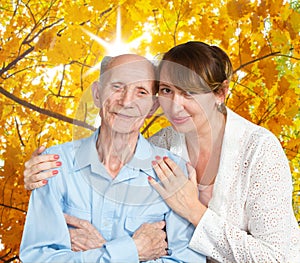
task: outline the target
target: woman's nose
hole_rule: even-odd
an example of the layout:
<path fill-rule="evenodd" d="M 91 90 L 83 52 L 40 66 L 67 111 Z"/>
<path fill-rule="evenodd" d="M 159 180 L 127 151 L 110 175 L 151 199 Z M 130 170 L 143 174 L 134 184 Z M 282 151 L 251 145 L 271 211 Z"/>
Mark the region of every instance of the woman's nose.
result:
<path fill-rule="evenodd" d="M 172 111 L 175 112 L 182 109 L 183 107 L 184 101 L 184 97 L 181 95 L 176 93 L 172 96 L 172 100 L 171 104 L 172 102 L 171 108 L 172 106 Z"/>

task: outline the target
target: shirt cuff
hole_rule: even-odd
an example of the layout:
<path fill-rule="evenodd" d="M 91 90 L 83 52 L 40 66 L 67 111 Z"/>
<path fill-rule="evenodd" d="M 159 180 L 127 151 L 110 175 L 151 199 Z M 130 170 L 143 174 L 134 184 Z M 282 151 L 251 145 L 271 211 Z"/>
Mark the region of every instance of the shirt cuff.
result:
<path fill-rule="evenodd" d="M 211 256 L 211 254 L 215 246 L 215 243 L 220 233 L 217 230 L 219 227 L 220 222 L 222 222 L 222 219 L 212 210 L 208 208 L 202 217 L 194 232 L 189 244 L 190 248 L 207 256 Z M 214 231 L 211 230 L 213 229 Z"/>
<path fill-rule="evenodd" d="M 135 243 L 131 237 L 126 236 L 124 237 L 118 238 L 114 240 L 108 242 L 103 245 L 107 252 L 110 256 L 111 260 L 110 262 L 131 262 L 129 263 L 139 262 L 138 253 Z"/>

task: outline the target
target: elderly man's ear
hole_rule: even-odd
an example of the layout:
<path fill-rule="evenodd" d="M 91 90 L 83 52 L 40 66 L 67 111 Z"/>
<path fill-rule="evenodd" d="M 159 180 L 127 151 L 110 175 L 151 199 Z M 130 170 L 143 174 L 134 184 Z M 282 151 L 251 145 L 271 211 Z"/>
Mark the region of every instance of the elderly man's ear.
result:
<path fill-rule="evenodd" d="M 150 111 L 147 116 L 147 118 L 149 118 L 153 116 L 153 115 L 159 107 L 160 106 L 159 104 L 158 97 L 156 96 L 154 96 L 153 101 L 153 105 Z"/>
<path fill-rule="evenodd" d="M 99 91 L 100 85 L 99 81 L 94 81 L 92 85 L 92 92 L 94 103 L 96 107 L 100 108 L 100 93 Z"/>

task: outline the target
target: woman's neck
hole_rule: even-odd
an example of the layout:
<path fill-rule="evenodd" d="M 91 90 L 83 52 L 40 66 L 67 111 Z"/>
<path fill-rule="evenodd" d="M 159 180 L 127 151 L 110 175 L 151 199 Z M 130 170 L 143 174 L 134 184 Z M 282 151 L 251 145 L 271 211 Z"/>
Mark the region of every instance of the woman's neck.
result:
<path fill-rule="evenodd" d="M 106 126 L 101 126 L 100 131 L 96 145 L 99 160 L 101 161 L 110 175 L 114 178 L 116 177 L 123 166 L 130 161 L 134 154 L 139 134 L 137 133 L 133 133 L 129 134 L 119 133 L 105 127 Z"/>
<path fill-rule="evenodd" d="M 186 140 L 187 148 L 191 163 L 196 170 L 197 176 L 197 180 L 198 184 L 208 185 L 214 183 L 214 181 L 218 171 L 222 146 L 224 132 L 225 130 L 225 124 L 226 120 L 224 116 L 218 113 L 220 115 L 216 115 L 216 118 L 212 118 L 212 120 L 206 122 L 205 127 L 198 127 L 197 132 L 186 134 Z"/>

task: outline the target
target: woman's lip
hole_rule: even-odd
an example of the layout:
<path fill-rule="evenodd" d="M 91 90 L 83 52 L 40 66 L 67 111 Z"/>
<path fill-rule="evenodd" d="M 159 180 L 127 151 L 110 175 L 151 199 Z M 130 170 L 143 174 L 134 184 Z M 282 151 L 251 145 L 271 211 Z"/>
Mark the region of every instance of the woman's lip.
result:
<path fill-rule="evenodd" d="M 190 117 L 188 116 L 186 117 L 178 117 L 172 118 L 172 122 L 175 124 L 181 124 L 186 122 Z"/>

